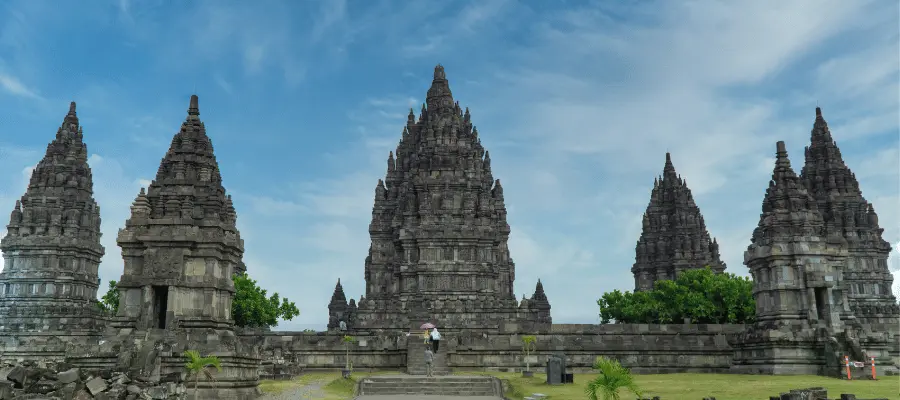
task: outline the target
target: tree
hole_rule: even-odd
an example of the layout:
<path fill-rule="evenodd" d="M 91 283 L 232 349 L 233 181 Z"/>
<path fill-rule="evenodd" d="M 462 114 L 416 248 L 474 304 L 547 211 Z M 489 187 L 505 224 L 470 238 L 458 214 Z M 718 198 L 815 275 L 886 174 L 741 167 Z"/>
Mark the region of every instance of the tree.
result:
<path fill-rule="evenodd" d="M 342 342 L 344 343 L 346 351 L 346 366 L 345 370 L 346 372 L 344 377 L 347 378 L 349 377 L 349 372 L 352 371 L 352 364 L 350 360 L 350 347 L 352 343 L 356 342 L 356 338 L 352 336 L 346 335 L 342 337 Z"/>
<path fill-rule="evenodd" d="M 187 376 L 189 379 L 192 375 L 195 379 L 195 384 L 194 399 L 198 399 L 199 389 L 199 378 L 202 373 L 211 381 L 215 379 L 211 372 L 209 367 L 214 367 L 217 371 L 221 371 L 221 362 L 217 357 L 213 356 L 201 357 L 198 351 L 192 350 L 184 351 L 184 355 L 187 360 L 185 367 L 187 371 Z"/>
<path fill-rule="evenodd" d="M 117 281 L 113 280 L 110 280 L 108 286 L 108 291 L 103 295 L 98 303 L 101 310 L 112 315 L 117 314 L 119 303 L 119 292 L 117 288 Z"/>
<path fill-rule="evenodd" d="M 522 339 L 523 344 L 522 349 L 525 360 L 526 366 L 526 372 L 530 372 L 530 361 L 529 357 L 536 349 L 536 336 L 530 335 L 528 336 L 523 336 Z"/>
<path fill-rule="evenodd" d="M 590 400 L 600 400 L 600 394 L 603 400 L 620 400 L 620 389 L 626 389 L 641 398 L 642 396 L 629 370 L 621 365 L 618 361 L 604 357 L 598 357 L 593 365 L 593 369 L 598 370 L 598 376 L 588 383 L 585 389 L 585 392 Z"/>
<path fill-rule="evenodd" d="M 681 273 L 676 280 L 661 280 L 656 282 L 653 290 L 637 292 L 621 292 L 617 290 L 605 293 L 597 302 L 600 308 L 600 317 L 603 323 L 614 321 L 620 323 L 681 323 L 685 318 L 694 323 L 749 323 L 755 321 L 755 302 L 752 292 L 753 283 L 750 279 L 727 273 L 717 274 L 708 268 L 689 270 Z"/>
<path fill-rule="evenodd" d="M 278 323 L 278 319 L 290 320 L 299 314 L 299 310 L 294 303 L 285 298 L 281 298 L 277 292 L 267 298 L 267 291 L 259 287 L 256 281 L 251 278 L 244 272 L 233 276 L 236 292 L 232 304 L 232 315 L 238 327 L 275 327 Z"/>

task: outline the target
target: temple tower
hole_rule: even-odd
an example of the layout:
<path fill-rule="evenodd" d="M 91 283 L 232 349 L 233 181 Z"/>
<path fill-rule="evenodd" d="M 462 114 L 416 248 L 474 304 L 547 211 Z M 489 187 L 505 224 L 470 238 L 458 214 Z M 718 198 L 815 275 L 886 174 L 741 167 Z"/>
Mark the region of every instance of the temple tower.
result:
<path fill-rule="evenodd" d="M 731 340 L 735 353 L 733 369 L 737 372 L 760 374 L 818 374 L 836 376 L 843 373 L 843 359 L 846 355 L 856 362 L 875 357 L 879 376 L 893 369 L 892 357 L 898 356 L 897 328 L 888 326 L 860 324 L 851 311 L 845 278 L 850 259 L 849 244 L 840 230 L 834 229 L 823 215 L 817 200 L 807 188 L 803 179 L 797 176 L 791 168 L 783 142 L 778 142 L 775 169 L 763 202 L 761 217 L 744 258 L 753 278 L 757 322 Z"/>
<path fill-rule="evenodd" d="M 761 217 L 743 259 L 753 278 L 757 322 L 736 340 L 735 369 L 741 372 L 759 374 L 819 374 L 826 363 L 821 356 L 822 340 L 842 330 L 850 314 L 842 274 L 847 258 L 847 242 L 839 235 L 829 234 L 815 200 L 791 167 L 784 142 L 778 142 L 775 168 L 763 201 Z"/>
<path fill-rule="evenodd" d="M 386 178 L 376 184 L 372 221 L 369 228 L 371 244 L 365 264 L 366 294 L 358 303 L 355 322 L 362 329 L 406 329 L 426 318 L 445 329 L 497 329 L 502 321 L 517 321 L 518 304 L 513 291 L 515 267 L 507 246 L 510 229 L 508 225 L 502 185 L 492 176 L 490 156 L 481 144 L 468 109 L 463 110 L 453 98 L 443 66 L 438 65 L 434 71 L 434 78 L 418 119 L 411 109 L 398 148 L 388 155 Z"/>
<path fill-rule="evenodd" d="M 243 252 L 243 242 L 236 227 L 236 214 L 230 197 L 226 194 L 210 140 L 200 119 L 196 95 L 192 96 L 187 118 L 173 139 L 169 150 L 162 161 L 155 179 L 146 191 L 142 189 L 133 203 L 131 216 L 117 238 L 125 263 L 124 272 L 118 284 L 121 294 L 120 315 L 134 319 L 137 329 L 177 327 L 223 329 L 232 326 L 231 303 L 235 289 L 231 278 L 240 264 Z"/>
<path fill-rule="evenodd" d="M 87 161 L 87 150 L 73 101 L 53 141 L 48 145 L 45 156 L 33 170 L 27 190 L 12 210 L 7 234 L 0 243 L 5 263 L 0 276 L 0 335 L 5 345 L 0 351 L 4 359 L 42 359 L 63 357 L 66 342 L 89 342 L 95 340 L 104 321 L 97 303 L 98 267 L 105 250 L 100 243 L 100 212 L 92 192 L 92 173 Z M 43 333 L 32 338 L 29 334 Z"/>
<path fill-rule="evenodd" d="M 805 164 L 800 175 L 807 189 L 814 197 L 825 222 L 828 233 L 842 236 L 848 243 L 849 256 L 844 273 L 850 308 L 861 323 L 881 323 L 896 326 L 900 323 L 900 311 L 896 306 L 897 300 L 891 290 L 893 278 L 886 263 L 892 246 L 882 238 L 883 229 L 879 227 L 878 218 L 872 205 L 863 197 L 856 177 L 846 165 L 818 106 L 811 136 L 811 143 L 805 150 Z"/>
<path fill-rule="evenodd" d="M 329 315 L 329 319 L 327 327 L 330 330 L 338 330 L 340 327 L 340 322 L 343 321 L 347 324 L 349 324 L 348 316 L 349 306 L 339 278 L 328 306 Z"/>
<path fill-rule="evenodd" d="M 242 267 L 243 241 L 236 227 L 236 213 L 230 197 L 226 193 L 211 141 L 199 117 L 198 98 L 192 95 L 187 117 L 162 160 L 155 179 L 146 190 L 141 189 L 131 209 L 131 217 L 119 232 L 117 241 L 122 250 L 124 271 L 118 286 L 120 293 L 118 323 L 125 331 L 146 332 L 157 337 L 176 354 L 189 349 L 198 351 L 202 354 L 217 353 L 223 364 L 224 381 L 201 383 L 204 398 L 244 399 L 254 397 L 259 377 L 255 369 L 259 362 L 252 350 L 242 346 L 234 331 L 231 309 L 235 289 L 231 276 Z M 173 360 L 162 359 L 163 373 L 177 370 L 184 361 L 180 357 Z"/>
<path fill-rule="evenodd" d="M 651 198 L 642 221 L 643 226 L 641 235 L 636 246 L 636 256 L 632 271 L 635 276 L 635 291 L 652 290 L 657 280 L 673 280 L 684 270 L 709 267 L 716 273 L 724 272 L 726 265 L 720 260 L 718 241 L 710 238 L 704 220 L 687 184 L 676 172 L 669 153 L 667 153 L 662 176 L 654 179 L 654 186 L 651 192 Z"/>

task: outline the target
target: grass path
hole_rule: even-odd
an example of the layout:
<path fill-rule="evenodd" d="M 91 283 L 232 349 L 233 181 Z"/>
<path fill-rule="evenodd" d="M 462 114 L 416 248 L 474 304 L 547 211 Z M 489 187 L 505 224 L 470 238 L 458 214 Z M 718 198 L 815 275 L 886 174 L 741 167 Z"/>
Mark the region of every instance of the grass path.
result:
<path fill-rule="evenodd" d="M 851 393 L 860 398 L 879 398 L 900 399 L 900 377 L 885 377 L 877 381 L 864 380 L 850 381 L 818 376 L 774 376 L 718 374 L 661 374 L 657 375 L 635 375 L 636 380 L 645 397 L 659 396 L 664 400 L 699 400 L 709 396 L 727 400 L 762 400 L 794 388 L 823 387 L 827 389 L 830 397 L 837 398 L 843 393 Z M 315 400 L 352 400 L 357 380 L 372 375 L 382 375 L 390 373 L 355 373 L 352 380 L 341 379 L 339 372 L 308 373 L 289 381 L 262 381 L 260 387 L 266 395 L 260 400 L 302 399 Z M 595 374 L 576 374 L 574 385 L 549 386 L 545 384 L 545 375 L 536 373 L 533 378 L 523 378 L 520 373 L 459 372 L 459 374 L 482 374 L 495 376 L 508 381 L 511 390 L 505 394 L 513 400 L 519 400 L 534 393 L 548 394 L 550 400 L 585 400 L 584 387 Z M 633 397 L 622 393 L 626 399 Z"/>

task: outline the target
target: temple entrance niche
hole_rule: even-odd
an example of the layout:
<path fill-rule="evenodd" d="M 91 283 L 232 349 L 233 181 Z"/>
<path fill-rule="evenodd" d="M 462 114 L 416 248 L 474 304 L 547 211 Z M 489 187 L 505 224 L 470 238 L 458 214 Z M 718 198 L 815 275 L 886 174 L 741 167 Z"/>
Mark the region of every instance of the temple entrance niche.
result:
<path fill-rule="evenodd" d="M 153 290 L 155 302 L 154 313 L 153 317 L 154 325 L 159 329 L 166 329 L 166 321 L 169 287 L 167 286 L 153 286 Z"/>
<path fill-rule="evenodd" d="M 815 287 L 814 291 L 816 306 L 817 315 L 816 316 L 818 320 L 823 321 L 827 321 L 828 309 L 827 293 L 826 288 L 822 287 Z"/>

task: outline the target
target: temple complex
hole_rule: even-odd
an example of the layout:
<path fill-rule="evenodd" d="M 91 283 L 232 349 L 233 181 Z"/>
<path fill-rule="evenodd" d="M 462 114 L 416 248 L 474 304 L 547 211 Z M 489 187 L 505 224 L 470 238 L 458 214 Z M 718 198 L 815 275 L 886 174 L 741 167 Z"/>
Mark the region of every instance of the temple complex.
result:
<path fill-rule="evenodd" d="M 418 118 L 411 109 L 396 152 L 388 154 L 386 178 L 376 184 L 372 221 L 369 227 L 371 245 L 365 263 L 366 292 L 357 304 L 354 329 L 404 329 L 429 321 L 447 329 L 477 328 L 486 330 L 497 329 L 501 321 L 517 321 L 550 324 L 549 305 L 539 285 L 536 291 L 544 300 L 518 302 L 514 293 L 515 266 L 507 245 L 510 232 L 502 186 L 492 175 L 490 155 L 482 145 L 468 109 L 463 110 L 454 100 L 443 67 L 439 65 L 434 70 L 434 78 Z M 341 306 L 332 301 L 331 310 Z"/>
<path fill-rule="evenodd" d="M 530 297 L 515 298 L 515 266 L 507 245 L 510 233 L 503 188 L 492 172 L 491 157 L 481 143 L 470 114 L 453 99 L 443 66 L 438 65 L 418 118 L 411 109 L 398 146 L 388 155 L 386 176 L 377 182 L 369 232 L 371 241 L 364 268 L 365 296 L 349 300 L 339 279 L 328 305 L 327 332 L 276 332 L 235 327 L 232 310 L 235 289 L 232 274 L 246 272 L 235 207 L 225 189 L 211 141 L 201 120 L 197 96 L 191 97 L 187 114 L 149 187 L 140 190 L 117 237 L 124 263 L 116 316 L 102 313 L 97 304 L 98 266 L 105 249 L 100 244 L 100 213 L 92 194 L 92 179 L 74 102 L 11 214 L 7 235 L 0 243 L 6 266 L 0 274 L 0 361 L 43 361 L 81 370 L 92 398 L 138 397 L 126 381 L 137 384 L 142 397 L 165 398 L 199 388 L 199 399 L 255 399 L 260 375 L 283 377 L 302 370 L 357 368 L 424 372 L 423 339 L 403 334 L 429 321 L 446 334 L 433 364 L 440 375 L 459 369 L 516 371 L 523 368 L 522 348 L 526 336 L 534 338 L 533 365 L 547 364 L 569 372 L 590 370 L 597 354 L 613 354 L 636 373 L 703 372 L 837 375 L 845 357 L 854 362 L 874 361 L 879 376 L 900 373 L 900 308 L 890 290 L 892 280 L 886 262 L 891 247 L 884 241 L 873 206 L 862 197 L 858 182 L 845 163 L 818 108 L 802 174 L 793 171 L 784 142 L 777 142 L 775 166 L 744 261 L 752 277 L 757 320 L 751 324 L 552 324 L 550 302 L 539 279 Z M 650 290 L 658 280 L 673 279 L 686 270 L 708 267 L 721 274 L 726 268 L 685 180 L 678 175 L 668 153 L 662 175 L 654 181 L 633 266 L 636 290 Z M 216 356 L 224 368 L 211 379 L 184 382 L 185 350 Z M 67 384 L 68 389 L 88 392 L 76 384 Z M 39 381 L 27 388 L 44 390 Z"/>
<path fill-rule="evenodd" d="M 855 175 L 845 164 L 819 107 L 817 107 L 815 120 L 811 135 L 811 143 L 805 150 L 805 164 L 801 173 L 801 178 L 807 189 L 816 200 L 828 233 L 842 236 L 848 243 L 848 258 L 843 272 L 850 308 L 857 319 L 864 323 L 900 324 L 900 318 L 894 306 L 898 302 L 891 290 L 893 278 L 886 263 L 892 248 L 882 237 L 883 229 L 879 227 L 878 218 L 872 205 L 864 199 Z"/>
<path fill-rule="evenodd" d="M 662 176 L 655 178 L 650 200 L 642 221 L 642 232 L 636 246 L 635 263 L 632 268 L 635 280 L 635 291 L 651 290 L 657 280 L 673 280 L 684 270 L 709 267 L 716 273 L 724 272 L 726 265 L 720 260 L 719 245 L 715 239 L 711 239 L 700 211 L 694 200 L 686 182 L 676 172 L 669 153 L 667 153 Z"/>
<path fill-rule="evenodd" d="M 97 300 L 99 262 L 105 251 L 101 243 L 99 207 L 93 198 L 92 172 L 87 162 L 88 154 L 73 101 L 54 139 L 47 147 L 46 154 L 33 170 L 27 190 L 12 212 L 6 235 L 0 243 L 5 266 L 0 274 L 0 355 L 4 360 L 27 359 L 61 359 L 68 343 L 85 343 L 97 340 L 96 334 L 104 322 Z"/>

